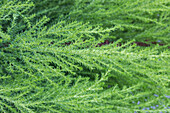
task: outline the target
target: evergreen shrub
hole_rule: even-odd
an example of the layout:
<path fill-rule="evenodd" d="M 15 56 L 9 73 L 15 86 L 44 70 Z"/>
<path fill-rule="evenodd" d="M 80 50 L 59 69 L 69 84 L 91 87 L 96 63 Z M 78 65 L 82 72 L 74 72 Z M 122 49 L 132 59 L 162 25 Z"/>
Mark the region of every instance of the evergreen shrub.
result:
<path fill-rule="evenodd" d="M 0 113 L 44 113 L 48 112 L 53 113 L 78 113 L 82 112 L 93 113 L 104 112 L 108 113 L 161 112 L 170 112 L 170 95 L 170 54 L 169 50 L 170 12 L 170 0 L 77 0 L 11 0 L 1 0 L 0 3 Z M 163 41 L 164 45 L 159 46 L 159 44 L 142 48 L 133 42 L 137 41 L 141 41 L 146 39 Z"/>

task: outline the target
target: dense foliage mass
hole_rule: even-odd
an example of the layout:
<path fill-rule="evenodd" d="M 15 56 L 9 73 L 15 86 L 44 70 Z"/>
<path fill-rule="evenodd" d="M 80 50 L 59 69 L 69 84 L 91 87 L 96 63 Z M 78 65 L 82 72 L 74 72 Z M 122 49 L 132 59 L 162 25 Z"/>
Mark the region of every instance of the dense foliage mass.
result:
<path fill-rule="evenodd" d="M 111 113 L 151 112 L 170 112 L 170 53 L 169 49 L 170 33 L 170 0 L 52 0 L 1 0 L 0 3 L 0 112 L 5 113 L 41 113 L 45 112 L 58 113 L 78 113 L 83 112 L 94 113 L 102 112 Z M 146 47 L 140 47 L 143 40 L 156 41 L 163 43 Z"/>

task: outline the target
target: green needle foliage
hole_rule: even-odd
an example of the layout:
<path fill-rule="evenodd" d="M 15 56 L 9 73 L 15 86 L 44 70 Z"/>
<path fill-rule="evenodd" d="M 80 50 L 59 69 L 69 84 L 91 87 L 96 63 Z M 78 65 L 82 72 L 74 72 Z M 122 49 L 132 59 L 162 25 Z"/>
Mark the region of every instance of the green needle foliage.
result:
<path fill-rule="evenodd" d="M 169 111 L 163 108 L 170 106 L 169 98 L 166 98 L 165 95 L 170 95 L 170 53 L 167 45 L 161 46 L 157 45 L 153 47 L 142 48 L 132 44 L 135 40 L 125 40 L 126 36 L 131 38 L 135 38 L 139 39 L 146 36 L 151 39 L 155 37 L 164 41 L 169 41 L 168 35 L 169 23 L 169 8 L 170 2 L 165 0 L 156 4 L 157 0 L 140 1 L 128 0 L 110 0 L 106 1 L 102 0 L 73 0 L 55 0 L 52 2 L 48 0 L 41 1 L 39 0 L 2 0 L 0 3 L 0 112 L 5 113 L 45 113 L 49 112 L 54 113 L 76 113 L 83 112 L 96 113 L 100 112 L 113 113 L 119 113 L 144 112 L 141 108 L 164 103 L 159 108 L 145 111 L 154 112 Z M 98 44 L 106 40 L 114 41 L 114 43 L 99 47 Z M 161 16 L 159 21 L 155 20 L 153 15 L 159 12 Z M 127 42 L 120 46 L 116 46 L 123 41 Z M 125 29 L 129 31 L 123 33 Z M 134 20 L 135 24 L 130 22 Z M 153 96 L 157 94 L 160 96 Z"/>
<path fill-rule="evenodd" d="M 47 15 L 52 18 L 51 19 L 50 23 L 55 23 L 58 19 L 59 16 L 63 15 L 63 17 L 62 18 L 67 20 L 67 22 L 78 20 L 76 21 L 83 21 L 83 23 L 90 22 L 90 24 L 96 27 L 97 25 L 101 26 L 105 28 L 111 28 L 118 25 L 122 27 L 122 28 L 110 33 L 112 36 L 116 36 L 117 39 L 122 38 L 125 40 L 134 39 L 134 37 L 137 41 L 141 41 L 144 39 L 149 39 L 155 41 L 160 40 L 166 43 L 170 42 L 169 38 L 170 36 L 169 32 L 170 30 L 170 4 L 169 0 L 53 0 L 53 2 L 49 2 L 48 0 L 44 0 L 43 2 L 40 0 L 31 0 L 35 2 L 36 6 L 33 10 L 33 12 L 36 12 L 36 16 L 39 17 L 43 15 Z"/>

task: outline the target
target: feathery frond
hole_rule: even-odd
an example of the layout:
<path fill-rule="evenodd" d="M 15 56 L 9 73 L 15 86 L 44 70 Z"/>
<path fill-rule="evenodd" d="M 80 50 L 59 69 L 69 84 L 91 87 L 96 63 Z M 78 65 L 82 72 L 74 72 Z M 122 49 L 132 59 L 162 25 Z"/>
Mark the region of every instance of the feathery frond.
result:
<path fill-rule="evenodd" d="M 170 55 L 168 43 L 162 46 L 157 45 L 143 48 L 136 45 L 134 41 L 146 36 L 157 39 L 158 37 L 163 41 L 169 41 L 169 21 L 167 21 L 169 18 L 169 2 L 165 0 L 156 5 L 157 0 L 140 1 L 128 0 L 107 0 L 109 1 L 101 0 L 96 1 L 86 0 L 76 0 L 72 1 L 68 0 L 58 0 L 51 3 L 47 0 L 42 1 L 28 0 L 24 0 L 20 1 L 16 0 L 4 0 L 0 2 L 0 112 L 5 113 L 27 113 L 52 112 L 56 113 L 73 112 L 107 112 L 105 113 L 114 112 L 126 113 L 135 112 L 158 112 L 169 111 L 170 73 L 169 69 L 170 65 Z M 159 21 L 154 19 L 154 15 L 158 12 L 161 12 Z M 130 40 L 124 40 L 129 36 L 136 39 Z M 39 8 L 46 3 L 48 7 L 44 6 Z M 135 24 L 130 23 L 135 20 Z M 124 29 L 128 31 L 123 33 Z"/>

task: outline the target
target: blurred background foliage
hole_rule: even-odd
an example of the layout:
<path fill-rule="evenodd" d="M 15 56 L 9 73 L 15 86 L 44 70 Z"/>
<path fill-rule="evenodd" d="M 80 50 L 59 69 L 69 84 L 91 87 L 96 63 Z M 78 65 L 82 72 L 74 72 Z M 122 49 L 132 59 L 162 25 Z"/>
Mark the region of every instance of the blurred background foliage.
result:
<path fill-rule="evenodd" d="M 170 43 L 170 32 L 169 34 L 170 28 L 170 4 L 169 0 L 113 0 L 42 0 L 44 1 L 38 0 L 30 0 L 35 3 L 35 7 L 29 12 L 32 13 L 36 13 L 37 18 L 39 18 L 43 15 L 48 15 L 46 16 L 51 18 L 52 19 L 48 22 L 52 24 L 53 24 L 60 19 L 64 19 L 68 22 L 76 21 L 80 21 L 84 23 L 89 22 L 90 25 L 97 26 L 101 26 L 104 28 L 110 28 L 119 24 L 122 28 L 109 34 L 112 36 L 116 36 L 116 39 L 124 38 L 122 39 L 127 40 L 135 39 L 138 41 L 142 41 L 147 40 L 156 41 L 160 40 L 164 43 L 168 44 L 169 41 Z"/>
<path fill-rule="evenodd" d="M 44 1 L 38 0 L 28 0 L 34 3 L 34 7 L 26 13 L 29 15 L 32 14 L 37 17 L 34 19 L 34 23 L 43 16 L 45 15 L 51 19 L 46 26 L 50 26 L 56 23 L 60 20 L 65 20 L 69 23 L 75 21 L 86 23 L 88 22 L 91 25 L 95 27 L 100 26 L 104 28 L 111 28 L 118 25 L 122 28 L 110 33 L 110 36 L 114 36 L 116 40 L 122 38 L 126 41 L 127 40 L 135 39 L 138 41 L 142 42 L 149 39 L 151 41 L 160 41 L 165 44 L 168 44 L 170 41 L 170 32 L 169 34 L 170 28 L 170 5 L 169 0 L 132 0 L 42 0 Z M 2 23 L 6 26 L 11 22 L 7 21 Z M 27 0 L 12 0 L 21 3 L 21 2 Z M 5 0 L 0 2 L 2 3 L 9 2 L 10 0 Z M 3 27 L 4 31 L 6 29 Z"/>

